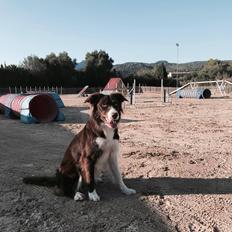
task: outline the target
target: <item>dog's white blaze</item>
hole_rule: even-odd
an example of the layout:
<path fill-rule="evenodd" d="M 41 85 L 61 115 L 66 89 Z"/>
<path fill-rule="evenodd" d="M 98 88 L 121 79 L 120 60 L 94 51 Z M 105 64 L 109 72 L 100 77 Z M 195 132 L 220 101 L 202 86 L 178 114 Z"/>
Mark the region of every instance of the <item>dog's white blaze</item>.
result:
<path fill-rule="evenodd" d="M 118 120 L 119 116 L 118 112 L 114 107 L 110 107 L 110 109 L 107 114 L 107 118 L 109 121 L 114 120 Z M 118 114 L 117 118 L 114 119 L 112 116 L 116 113 Z"/>
<path fill-rule="evenodd" d="M 90 193 L 91 192 L 88 192 L 89 200 L 95 201 L 99 201 L 100 199 L 100 198 L 95 189 L 94 190 L 94 191 Z"/>

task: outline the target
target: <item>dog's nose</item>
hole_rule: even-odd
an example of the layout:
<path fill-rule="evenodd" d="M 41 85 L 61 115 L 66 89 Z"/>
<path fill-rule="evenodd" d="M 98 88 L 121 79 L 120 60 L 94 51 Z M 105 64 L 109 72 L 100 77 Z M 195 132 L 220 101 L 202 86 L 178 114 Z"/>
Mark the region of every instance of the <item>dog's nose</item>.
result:
<path fill-rule="evenodd" d="M 115 119 L 119 118 L 118 117 L 118 113 L 116 112 L 112 114 L 112 118 Z"/>

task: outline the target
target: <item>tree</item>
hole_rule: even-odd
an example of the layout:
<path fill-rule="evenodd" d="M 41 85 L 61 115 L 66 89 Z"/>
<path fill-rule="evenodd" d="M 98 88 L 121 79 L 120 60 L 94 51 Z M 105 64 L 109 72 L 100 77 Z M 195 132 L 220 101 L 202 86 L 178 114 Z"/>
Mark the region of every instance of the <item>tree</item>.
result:
<path fill-rule="evenodd" d="M 55 53 L 51 53 L 47 55 L 45 59 L 37 57 L 38 56 L 29 56 L 22 61 L 21 67 L 26 70 L 31 74 L 31 84 L 36 85 L 44 85 L 61 86 L 59 85 L 65 86 L 69 86 L 73 84 L 74 82 L 73 78 L 75 70 L 76 60 L 72 60 L 69 56 L 67 52 L 63 52 L 58 54 L 58 57 Z"/>
<path fill-rule="evenodd" d="M 28 72 L 31 76 L 31 82 L 30 80 L 31 85 L 42 85 L 46 80 L 46 76 L 45 76 L 47 68 L 46 64 L 44 59 L 34 55 L 32 55 L 25 58 L 20 66 L 22 68 Z"/>
<path fill-rule="evenodd" d="M 52 52 L 53 53 L 48 54 L 45 59 L 45 61 L 48 67 L 49 66 L 58 66 L 59 63 L 57 58 L 56 54 Z"/>
<path fill-rule="evenodd" d="M 87 53 L 85 58 L 86 64 L 86 72 L 87 78 L 90 78 L 89 83 L 90 85 L 95 86 L 103 86 L 108 82 L 111 72 L 111 70 L 113 66 L 113 59 L 109 57 L 109 56 L 106 52 L 101 50 L 99 51 L 96 50 L 90 53 Z"/>
<path fill-rule="evenodd" d="M 226 63 L 217 59 L 209 59 L 207 63 L 207 65 L 206 63 L 201 71 L 200 69 L 199 76 L 201 77 L 200 79 L 206 78 L 207 76 L 207 80 L 210 80 L 221 79 L 226 76 L 229 75 L 229 64 Z"/>
<path fill-rule="evenodd" d="M 21 65 L 21 67 L 31 72 L 32 74 L 36 74 L 44 72 L 46 69 L 46 64 L 44 60 L 44 59 L 38 57 L 34 55 L 30 56 L 28 56 L 28 57 L 24 59 Z"/>
<path fill-rule="evenodd" d="M 15 86 L 24 86 L 28 85 L 31 77 L 31 74 L 25 69 L 21 67 L 19 67 L 15 65 L 5 65 L 0 67 L 0 86 L 2 87 L 6 87 L 14 85 Z"/>
<path fill-rule="evenodd" d="M 167 73 L 165 65 L 162 63 L 158 65 L 157 66 L 154 73 L 155 77 L 161 79 L 167 79 Z"/>
<path fill-rule="evenodd" d="M 76 63 L 76 59 L 72 60 L 69 56 L 67 52 L 63 52 L 58 55 L 57 57 L 55 53 L 50 53 L 50 54 L 46 56 L 45 60 L 47 67 L 47 78 L 50 85 L 57 85 L 68 86 L 72 84 L 73 84 L 73 80 L 74 70 Z"/>
<path fill-rule="evenodd" d="M 210 67 L 218 65 L 222 62 L 219 61 L 221 60 L 213 59 L 212 58 L 208 60 L 206 66 L 209 66 L 207 67 L 212 66 Z"/>

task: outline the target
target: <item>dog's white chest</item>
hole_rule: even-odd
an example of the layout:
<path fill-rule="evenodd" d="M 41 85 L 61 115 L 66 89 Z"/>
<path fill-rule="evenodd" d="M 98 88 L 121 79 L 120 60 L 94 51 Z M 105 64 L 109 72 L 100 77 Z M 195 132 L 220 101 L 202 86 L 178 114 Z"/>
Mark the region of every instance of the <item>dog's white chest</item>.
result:
<path fill-rule="evenodd" d="M 106 126 L 104 126 L 103 129 L 105 136 L 105 138 L 101 137 L 97 137 L 96 140 L 96 142 L 100 149 L 104 151 L 107 150 L 108 150 L 113 146 L 115 142 L 113 138 L 114 136 L 114 129 L 109 128 Z"/>
<path fill-rule="evenodd" d="M 99 137 L 96 138 L 96 142 L 98 146 L 102 151 L 103 152 L 101 157 L 97 160 L 97 162 L 95 166 L 95 172 L 98 173 L 105 170 L 105 164 L 111 155 L 117 155 L 118 147 L 119 145 L 118 140 L 113 139 L 114 135 L 114 130 L 110 128 L 107 127 L 103 128 L 103 129 L 105 136 L 105 138 Z"/>

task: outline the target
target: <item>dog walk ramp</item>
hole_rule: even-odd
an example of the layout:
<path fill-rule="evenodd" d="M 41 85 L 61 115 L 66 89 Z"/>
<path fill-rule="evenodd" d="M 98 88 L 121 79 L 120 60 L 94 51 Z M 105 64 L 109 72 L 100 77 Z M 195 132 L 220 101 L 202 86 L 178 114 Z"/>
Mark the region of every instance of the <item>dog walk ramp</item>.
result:
<path fill-rule="evenodd" d="M 82 89 L 81 90 L 77 95 L 78 97 L 83 96 L 85 92 L 88 88 L 90 86 L 87 85 Z"/>

